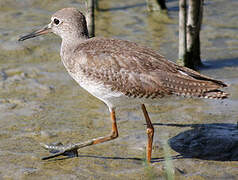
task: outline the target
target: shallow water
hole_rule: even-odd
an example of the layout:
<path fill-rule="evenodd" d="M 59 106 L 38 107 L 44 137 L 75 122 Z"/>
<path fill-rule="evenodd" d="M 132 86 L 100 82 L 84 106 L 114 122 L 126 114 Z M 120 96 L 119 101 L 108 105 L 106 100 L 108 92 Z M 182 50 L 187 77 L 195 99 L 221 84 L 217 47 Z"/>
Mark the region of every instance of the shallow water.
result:
<path fill-rule="evenodd" d="M 73 0 L 69 1 L 35 0 L 6 0 L 0 2 L 0 107 L 0 179 L 97 179 L 159 179 L 166 179 L 166 166 L 164 160 L 164 143 L 171 138 L 192 128 L 190 127 L 164 126 L 168 123 L 181 124 L 237 123 L 238 93 L 238 45 L 237 0 L 231 0 L 225 1 L 219 0 L 210 1 L 205 4 L 203 25 L 201 36 L 203 61 L 207 66 L 201 69 L 202 73 L 224 81 L 230 85 L 226 90 L 231 94 L 230 98 L 222 101 L 195 99 L 183 99 L 179 98 L 159 100 L 157 105 L 147 107 L 155 127 L 154 148 L 153 157 L 155 162 L 151 168 L 144 163 L 145 154 L 146 136 L 143 116 L 140 109 L 125 109 L 117 111 L 119 134 L 119 138 L 111 142 L 85 148 L 79 151 L 80 157 L 54 161 L 40 161 L 41 157 L 49 154 L 39 146 L 41 142 L 48 143 L 61 141 L 65 143 L 82 141 L 109 133 L 111 125 L 107 108 L 103 103 L 93 97 L 78 86 L 65 71 L 59 57 L 60 39 L 53 34 L 37 38 L 21 43 L 17 42 L 18 37 L 41 27 L 50 21 L 50 15 L 60 8 L 72 6 L 83 9 L 83 5 Z M 101 11 L 96 12 L 96 35 L 130 40 L 156 49 L 168 58 L 175 61 L 177 57 L 178 31 L 177 16 L 178 12 L 177 1 L 169 1 L 167 5 L 169 9 L 169 18 L 147 13 L 144 0 L 118 1 L 110 1 L 102 0 L 99 4 Z M 172 160 L 175 176 L 181 179 L 234 179 L 238 177 L 238 161 L 224 161 L 204 160 L 197 158 L 176 158 Z M 169 147 L 169 153 L 172 157 L 179 154 Z"/>

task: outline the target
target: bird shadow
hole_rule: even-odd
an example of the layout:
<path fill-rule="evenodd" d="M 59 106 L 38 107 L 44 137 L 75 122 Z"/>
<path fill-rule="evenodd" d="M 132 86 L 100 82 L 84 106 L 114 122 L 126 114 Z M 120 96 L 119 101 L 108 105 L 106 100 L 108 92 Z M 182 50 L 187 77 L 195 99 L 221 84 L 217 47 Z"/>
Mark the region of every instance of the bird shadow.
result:
<path fill-rule="evenodd" d="M 236 58 L 223 59 L 215 60 L 209 60 L 205 62 L 203 62 L 203 64 L 200 68 L 199 66 L 199 70 L 208 69 L 220 69 L 226 67 L 238 67 L 238 57 Z"/>
<path fill-rule="evenodd" d="M 168 141 L 169 146 L 175 151 L 179 153 L 182 156 L 179 158 L 196 158 L 205 160 L 228 161 L 238 161 L 238 125 L 236 124 L 223 123 L 203 124 L 184 124 L 186 125 L 178 124 L 170 124 L 154 123 L 153 126 L 163 126 L 182 127 L 190 127 L 193 129 L 186 130 L 171 138 Z"/>
<path fill-rule="evenodd" d="M 76 157 L 78 158 L 89 158 L 98 159 L 115 160 L 129 160 L 141 162 L 146 162 L 146 160 L 145 158 L 131 157 L 127 157 L 111 156 L 100 156 L 85 154 L 81 154 Z M 47 160 L 49 161 L 59 161 L 72 158 L 76 158 L 75 157 L 74 155 L 69 153 L 69 154 L 62 155 L 64 156 L 62 157 L 51 159 Z M 151 159 L 151 163 L 162 162 L 167 160 L 163 157 L 159 157 L 161 158 L 153 158 Z M 173 159 L 179 159 L 184 158 L 180 155 L 174 155 L 176 156 L 172 156 L 170 157 L 171 161 Z"/>
<path fill-rule="evenodd" d="M 195 158 L 205 160 L 228 161 L 238 161 L 238 124 L 224 123 L 200 124 L 185 124 L 153 123 L 154 126 L 167 126 L 185 128 L 189 127 L 193 129 L 191 129 L 184 131 L 169 139 L 168 142 L 169 146 L 175 151 L 179 153 L 179 154 L 168 158 L 172 160 L 177 159 Z M 130 160 L 137 161 L 146 162 L 145 158 L 130 157 L 110 156 L 101 156 L 86 154 L 77 154 L 78 158 L 91 158 L 117 160 Z M 49 159 L 49 161 L 54 161 L 63 160 L 71 158 L 75 158 L 76 156 L 73 152 L 68 152 L 63 155 L 53 159 Z M 150 162 L 154 163 L 166 161 L 165 157 L 161 157 L 157 158 L 152 158 Z"/>

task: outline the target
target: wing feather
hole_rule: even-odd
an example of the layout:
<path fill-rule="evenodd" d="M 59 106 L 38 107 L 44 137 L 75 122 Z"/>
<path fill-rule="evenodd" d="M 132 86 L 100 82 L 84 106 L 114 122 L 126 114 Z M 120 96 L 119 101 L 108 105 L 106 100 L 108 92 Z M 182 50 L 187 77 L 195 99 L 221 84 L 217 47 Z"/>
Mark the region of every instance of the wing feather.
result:
<path fill-rule="evenodd" d="M 122 40 L 98 38 L 93 38 L 83 43 L 75 50 L 85 57 L 86 61 L 82 61 L 78 56 L 71 57 L 81 68 L 85 74 L 85 75 L 94 80 L 101 81 L 106 85 L 110 86 L 113 91 L 119 91 L 128 96 L 154 98 L 172 94 L 196 96 L 202 97 L 206 95 L 206 93 L 216 91 L 218 88 L 227 86 L 223 82 L 210 78 L 188 68 L 180 66 L 172 62 L 167 60 L 162 56 L 153 50 L 148 48 L 143 47 L 131 42 Z"/>

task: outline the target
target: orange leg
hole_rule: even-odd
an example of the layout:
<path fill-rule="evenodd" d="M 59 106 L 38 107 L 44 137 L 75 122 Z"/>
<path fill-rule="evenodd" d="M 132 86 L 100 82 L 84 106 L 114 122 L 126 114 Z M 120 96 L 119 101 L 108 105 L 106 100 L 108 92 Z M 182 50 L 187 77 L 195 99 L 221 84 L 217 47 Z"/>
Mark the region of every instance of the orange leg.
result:
<path fill-rule="evenodd" d="M 151 162 L 152 146 L 153 143 L 154 129 L 150 119 L 147 111 L 144 104 L 141 105 L 141 106 L 146 122 L 147 126 L 147 130 L 146 131 L 148 136 L 147 151 L 147 160 L 149 164 Z"/>
<path fill-rule="evenodd" d="M 112 110 L 110 116 L 111 114 L 112 126 L 112 130 L 110 135 L 105 137 L 101 137 L 94 140 L 93 143 L 94 144 L 102 143 L 106 141 L 108 141 L 114 139 L 118 137 L 118 131 L 116 121 L 115 112 L 116 111 Z"/>
<path fill-rule="evenodd" d="M 113 108 L 111 111 L 112 129 L 111 133 L 107 136 L 96 138 L 82 143 L 78 143 L 70 145 L 65 146 L 61 145 L 52 145 L 40 144 L 46 149 L 52 151 L 59 151 L 59 152 L 52 155 L 51 156 L 43 157 L 42 160 L 50 159 L 58 156 L 67 154 L 69 152 L 74 152 L 76 155 L 77 157 L 77 150 L 84 147 L 92 145 L 101 143 L 112 140 L 118 137 L 118 131 L 116 121 L 115 111 Z"/>

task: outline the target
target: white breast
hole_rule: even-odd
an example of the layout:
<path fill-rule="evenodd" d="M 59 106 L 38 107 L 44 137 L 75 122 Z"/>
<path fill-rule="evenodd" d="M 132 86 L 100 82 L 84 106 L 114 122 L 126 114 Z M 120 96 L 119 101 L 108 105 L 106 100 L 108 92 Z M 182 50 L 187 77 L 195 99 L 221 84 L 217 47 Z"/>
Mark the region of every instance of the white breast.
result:
<path fill-rule="evenodd" d="M 116 106 L 120 106 L 121 102 L 122 99 L 127 98 L 123 93 L 119 92 L 111 91 L 111 87 L 109 86 L 104 85 L 103 82 L 99 81 L 97 81 L 97 82 L 83 76 L 81 75 L 83 74 L 76 74 L 70 73 L 70 74 L 73 78 L 80 86 L 86 90 L 91 94 L 101 100 L 110 108 L 115 108 Z"/>

